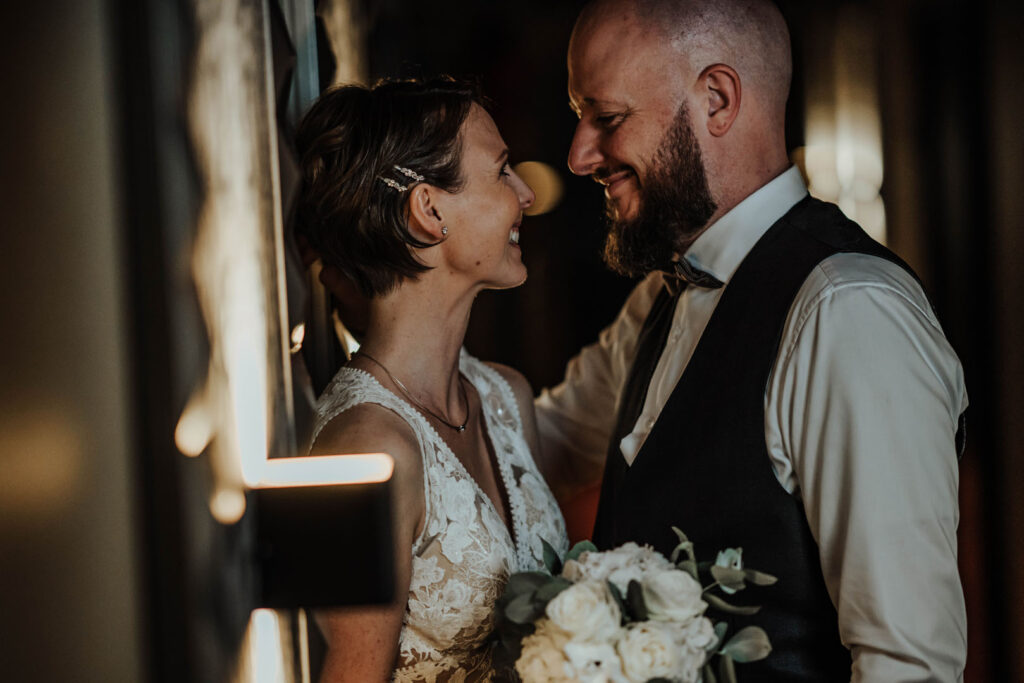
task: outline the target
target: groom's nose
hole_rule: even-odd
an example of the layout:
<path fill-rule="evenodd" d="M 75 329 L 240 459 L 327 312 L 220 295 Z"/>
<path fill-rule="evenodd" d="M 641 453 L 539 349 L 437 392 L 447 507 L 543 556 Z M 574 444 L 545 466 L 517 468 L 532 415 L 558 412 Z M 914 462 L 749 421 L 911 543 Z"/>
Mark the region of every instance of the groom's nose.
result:
<path fill-rule="evenodd" d="M 569 152 L 568 161 L 568 166 L 574 174 L 582 176 L 591 175 L 601 165 L 602 159 L 598 144 L 600 132 L 596 129 L 594 125 L 585 119 L 581 119 L 576 127 Z"/>

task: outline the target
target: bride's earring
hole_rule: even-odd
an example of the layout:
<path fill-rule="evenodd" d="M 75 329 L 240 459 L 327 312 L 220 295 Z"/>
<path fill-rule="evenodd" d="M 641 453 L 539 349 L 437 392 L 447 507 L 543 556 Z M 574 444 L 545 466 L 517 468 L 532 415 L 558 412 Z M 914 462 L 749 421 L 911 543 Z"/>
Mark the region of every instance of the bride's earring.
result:
<path fill-rule="evenodd" d="M 448 230 L 446 226 L 442 226 L 441 230 L 441 234 L 444 236 L 447 236 L 448 232 Z"/>

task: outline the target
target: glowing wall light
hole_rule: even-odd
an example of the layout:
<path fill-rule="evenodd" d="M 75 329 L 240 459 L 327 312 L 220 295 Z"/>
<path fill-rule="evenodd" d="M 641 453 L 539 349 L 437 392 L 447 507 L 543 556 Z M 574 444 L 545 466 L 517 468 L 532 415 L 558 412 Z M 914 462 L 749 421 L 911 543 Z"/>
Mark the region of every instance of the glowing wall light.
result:
<path fill-rule="evenodd" d="M 883 180 L 883 158 L 881 124 L 878 102 L 877 64 L 876 57 L 877 34 L 869 10 L 859 6 L 844 6 L 838 13 L 833 49 L 834 59 L 831 70 L 812 74 L 811 78 L 820 82 L 809 85 L 806 107 L 806 147 L 802 154 L 810 192 L 815 197 L 838 204 L 847 216 L 858 223 L 874 238 L 884 243 L 886 236 L 885 207 L 880 193 Z M 808 60 L 810 67 L 815 60 Z"/>
<path fill-rule="evenodd" d="M 559 174 L 554 168 L 547 164 L 535 161 L 525 161 L 515 165 L 514 170 L 531 188 L 535 194 L 535 201 L 524 213 L 531 216 L 543 214 L 549 212 L 558 206 L 564 193 L 564 184 Z"/>

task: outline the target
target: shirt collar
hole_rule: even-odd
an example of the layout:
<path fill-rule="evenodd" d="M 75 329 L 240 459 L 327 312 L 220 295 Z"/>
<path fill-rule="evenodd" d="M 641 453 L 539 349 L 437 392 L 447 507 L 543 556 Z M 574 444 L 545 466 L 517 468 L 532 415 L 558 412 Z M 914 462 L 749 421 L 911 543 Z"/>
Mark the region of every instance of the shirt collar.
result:
<path fill-rule="evenodd" d="M 807 194 L 807 188 L 798 169 L 792 166 L 747 197 L 705 230 L 683 256 L 694 266 L 709 273 L 725 283 L 729 281 L 746 255 L 765 232 Z"/>

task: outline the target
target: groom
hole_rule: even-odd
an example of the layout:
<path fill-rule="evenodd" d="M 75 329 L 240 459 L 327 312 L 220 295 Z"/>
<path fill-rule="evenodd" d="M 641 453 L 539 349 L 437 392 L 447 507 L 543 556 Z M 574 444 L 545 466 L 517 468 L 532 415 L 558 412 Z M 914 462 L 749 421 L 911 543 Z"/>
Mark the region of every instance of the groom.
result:
<path fill-rule="evenodd" d="M 956 558 L 958 451 L 966 396 L 961 367 L 911 269 L 829 205 L 810 198 L 799 173 L 787 160 L 783 119 L 791 74 L 788 30 L 773 3 L 757 0 L 703 2 L 608 0 L 593 2 L 580 14 L 569 45 L 569 96 L 579 121 L 569 154 L 569 167 L 605 186 L 610 227 L 605 256 L 613 270 L 644 277 L 612 324 L 569 365 L 565 381 L 536 400 L 546 454 L 583 473 L 604 467 L 594 540 L 603 548 L 638 540 L 667 553 L 676 543 L 670 526 L 681 527 L 695 543 L 700 561 L 722 547 L 742 547 L 745 563 L 779 577 L 778 584 L 748 597 L 764 609 L 733 627 L 760 623 L 774 643 L 768 659 L 744 667 L 744 681 L 954 681 L 962 678 L 966 654 L 965 611 Z"/>

